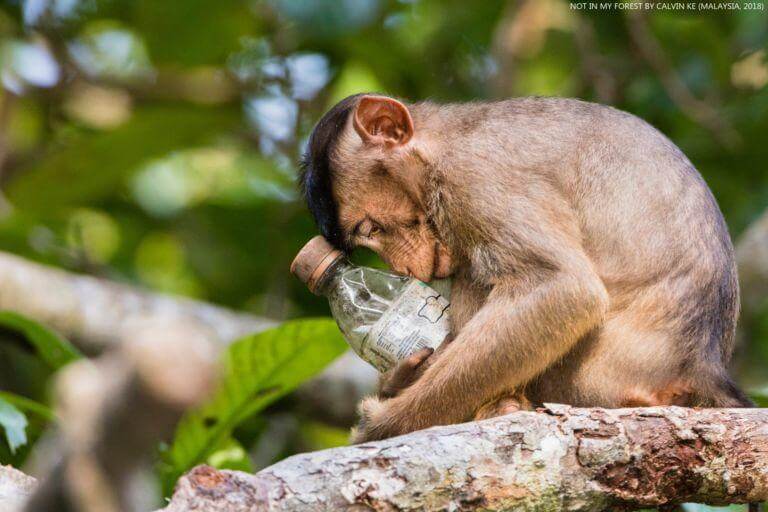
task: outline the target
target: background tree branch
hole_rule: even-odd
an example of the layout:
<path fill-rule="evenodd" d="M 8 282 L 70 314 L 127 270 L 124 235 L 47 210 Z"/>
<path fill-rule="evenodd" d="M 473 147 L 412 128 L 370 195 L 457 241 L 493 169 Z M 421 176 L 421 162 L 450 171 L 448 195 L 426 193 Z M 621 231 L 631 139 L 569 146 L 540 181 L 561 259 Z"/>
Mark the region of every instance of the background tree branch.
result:
<path fill-rule="evenodd" d="M 184 411 L 205 399 L 213 384 L 216 368 L 217 352 L 208 339 L 191 328 L 149 322 L 134 330 L 132 339 L 95 359 L 86 359 L 70 364 L 62 370 L 57 379 L 56 388 L 60 431 L 57 437 L 59 458 L 28 502 L 25 510 L 36 512 L 75 510 L 86 512 L 114 512 L 140 509 L 132 501 L 131 484 L 137 472 L 150 464 L 158 442 L 171 436 Z"/>
<path fill-rule="evenodd" d="M 196 326 L 201 333 L 217 344 L 225 344 L 241 336 L 262 330 L 276 323 L 267 319 L 236 312 L 202 302 L 150 292 L 104 279 L 76 274 L 37 264 L 7 253 L 0 252 L 0 309 L 10 309 L 35 319 L 51 327 L 91 352 L 117 345 L 129 339 L 135 325 L 150 319 L 154 322 L 161 321 L 169 325 Z"/>

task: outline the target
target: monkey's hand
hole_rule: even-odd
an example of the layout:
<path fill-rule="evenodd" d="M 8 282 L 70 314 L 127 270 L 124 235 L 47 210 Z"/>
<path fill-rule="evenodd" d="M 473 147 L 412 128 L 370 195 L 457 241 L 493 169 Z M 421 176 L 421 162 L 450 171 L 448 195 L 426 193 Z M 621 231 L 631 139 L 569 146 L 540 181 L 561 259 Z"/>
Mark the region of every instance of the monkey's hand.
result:
<path fill-rule="evenodd" d="M 358 406 L 358 411 L 360 418 L 359 423 L 351 431 L 351 443 L 356 444 L 384 439 L 396 435 L 385 431 L 381 426 L 381 419 L 386 413 L 386 402 L 373 396 L 371 396 L 362 400 Z"/>
<path fill-rule="evenodd" d="M 416 381 L 428 366 L 427 360 L 434 354 L 435 350 L 429 347 L 425 347 L 415 352 L 400 362 L 392 369 L 383 375 L 380 381 L 379 398 L 384 399 L 393 398 Z"/>
<path fill-rule="evenodd" d="M 378 425 L 386 407 L 384 401 L 395 397 L 417 380 L 428 366 L 428 361 L 432 356 L 436 355 L 434 349 L 427 347 L 415 352 L 405 359 L 399 362 L 396 366 L 381 376 L 378 397 L 368 397 L 359 404 L 358 409 L 360 420 L 357 427 L 353 428 L 351 436 L 353 443 L 360 443 L 390 437 L 396 434 Z"/>

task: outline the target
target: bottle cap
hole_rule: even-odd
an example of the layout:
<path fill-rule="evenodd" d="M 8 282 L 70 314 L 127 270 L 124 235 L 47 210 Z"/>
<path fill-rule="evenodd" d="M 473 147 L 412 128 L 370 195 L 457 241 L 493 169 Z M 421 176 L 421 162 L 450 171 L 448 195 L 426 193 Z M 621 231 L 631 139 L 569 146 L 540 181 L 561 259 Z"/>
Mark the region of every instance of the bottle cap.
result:
<path fill-rule="evenodd" d="M 342 252 L 334 247 L 322 236 L 319 235 L 312 238 L 297 254 L 292 263 L 290 268 L 291 272 L 307 285 L 311 292 L 316 294 L 318 293 L 316 288 L 324 273 L 340 258 L 344 256 Z"/>

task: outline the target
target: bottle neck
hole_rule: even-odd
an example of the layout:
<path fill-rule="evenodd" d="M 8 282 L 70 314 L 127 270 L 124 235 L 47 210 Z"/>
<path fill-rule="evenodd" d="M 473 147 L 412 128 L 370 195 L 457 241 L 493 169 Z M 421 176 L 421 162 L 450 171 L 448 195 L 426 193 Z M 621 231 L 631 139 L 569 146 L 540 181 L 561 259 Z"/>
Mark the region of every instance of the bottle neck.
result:
<path fill-rule="evenodd" d="M 328 268 L 321 276 L 318 281 L 314 291 L 317 294 L 327 296 L 335 287 L 344 272 L 353 267 L 347 258 L 342 256 L 332 263 Z"/>

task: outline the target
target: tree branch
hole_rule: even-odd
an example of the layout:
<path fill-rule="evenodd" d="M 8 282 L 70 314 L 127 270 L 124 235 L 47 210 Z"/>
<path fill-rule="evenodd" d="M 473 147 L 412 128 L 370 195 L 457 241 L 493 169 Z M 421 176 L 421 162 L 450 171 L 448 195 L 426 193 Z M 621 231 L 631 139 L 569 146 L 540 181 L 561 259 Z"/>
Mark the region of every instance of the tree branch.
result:
<path fill-rule="evenodd" d="M 26 501 L 32 493 L 36 484 L 35 479 L 9 466 L 0 465 L 0 510 L 7 512 L 15 512 L 20 511 Z"/>
<path fill-rule="evenodd" d="M 603 510 L 621 507 L 628 509 L 662 506 L 685 502 L 720 504 L 755 502 L 768 499 L 768 409 L 690 409 L 675 407 L 612 410 L 572 408 L 558 404 L 536 412 L 520 412 L 486 421 L 434 428 L 379 442 L 294 456 L 252 475 L 231 471 L 218 471 L 206 466 L 197 467 L 180 480 L 171 503 L 162 512 L 197 510 L 224 512 L 359 510 L 396 511 L 481 510 Z"/>

